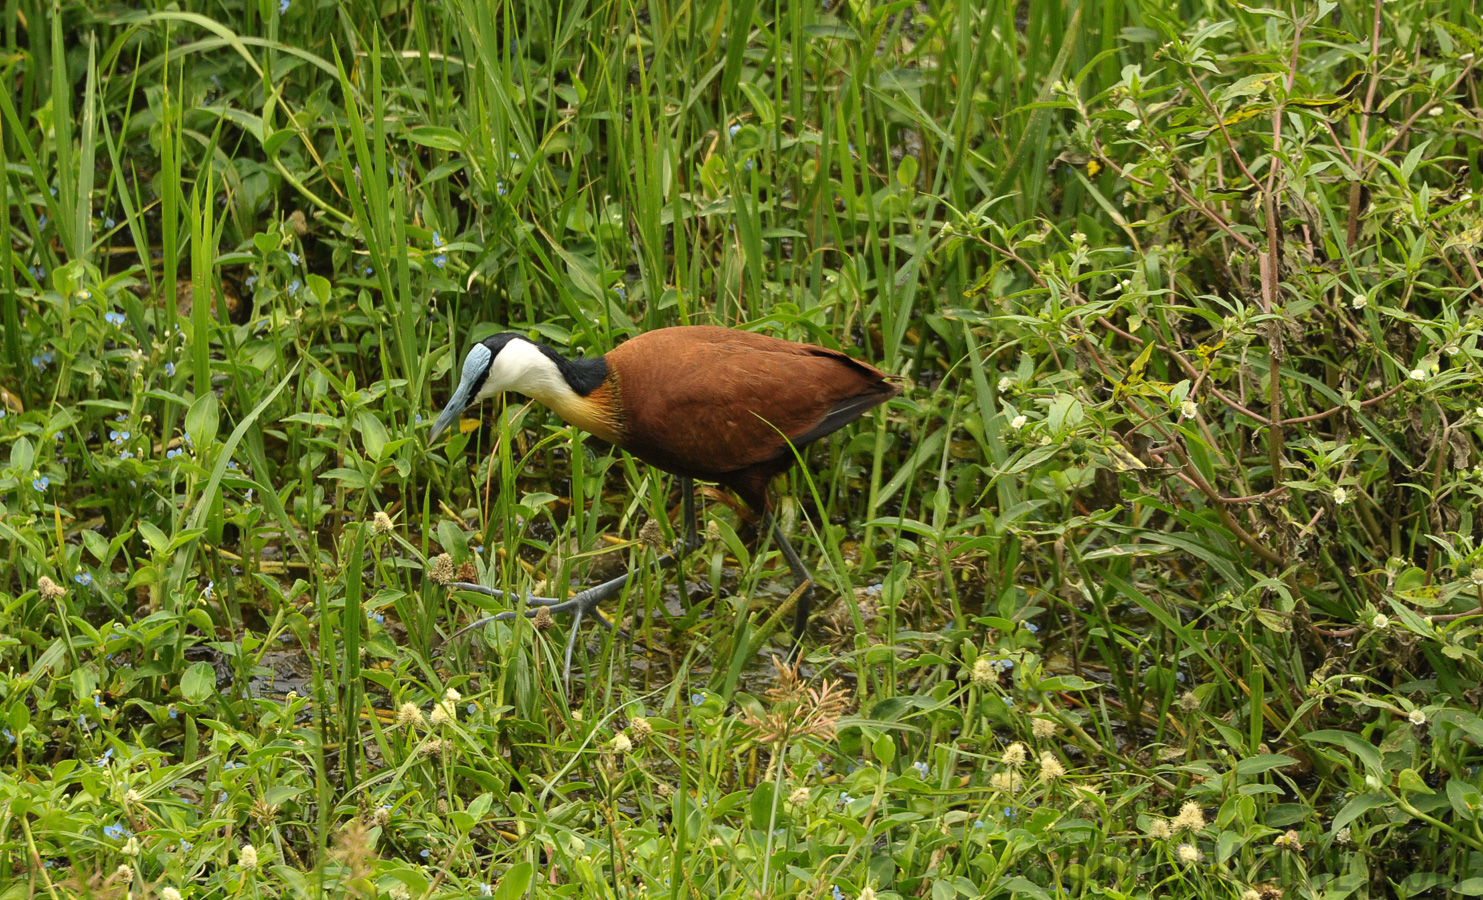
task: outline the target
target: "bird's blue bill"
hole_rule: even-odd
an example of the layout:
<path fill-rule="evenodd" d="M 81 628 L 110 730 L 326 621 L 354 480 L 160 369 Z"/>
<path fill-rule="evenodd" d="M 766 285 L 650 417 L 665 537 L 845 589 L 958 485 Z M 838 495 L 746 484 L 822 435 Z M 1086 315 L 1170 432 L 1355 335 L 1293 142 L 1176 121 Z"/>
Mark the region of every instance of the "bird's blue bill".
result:
<path fill-rule="evenodd" d="M 493 354 L 482 344 L 475 344 L 466 356 L 458 386 L 434 424 L 433 429 L 429 437 L 429 443 L 435 441 L 443 432 L 456 424 L 461 413 L 474 401 L 475 385 L 481 384 L 487 374 Z"/>

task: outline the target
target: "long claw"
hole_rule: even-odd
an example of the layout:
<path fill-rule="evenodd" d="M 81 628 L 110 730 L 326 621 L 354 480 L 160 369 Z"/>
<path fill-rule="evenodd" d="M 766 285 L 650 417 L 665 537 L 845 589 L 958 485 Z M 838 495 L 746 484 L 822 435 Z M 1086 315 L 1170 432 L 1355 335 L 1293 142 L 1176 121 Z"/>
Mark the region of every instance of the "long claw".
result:
<path fill-rule="evenodd" d="M 583 617 L 590 614 L 611 632 L 615 627 L 599 610 L 599 604 L 620 593 L 633 574 L 631 570 L 608 581 L 585 589 L 565 600 L 525 595 L 524 600 L 526 617 L 534 617 L 538 608 L 545 607 L 551 614 L 573 612 L 574 619 L 564 656 L 564 680 L 569 684 L 573 651 Z M 673 550 L 655 559 L 651 565 L 654 570 L 662 570 L 671 566 L 702 544 L 696 526 L 693 485 L 690 479 L 684 478 L 681 483 L 685 509 L 686 533 Z M 449 587 L 513 601 L 518 604 L 522 598 L 518 594 L 467 582 L 454 582 Z M 518 614 L 515 609 L 475 620 L 448 637 L 446 643 L 491 621 L 502 621 L 514 618 Z"/>

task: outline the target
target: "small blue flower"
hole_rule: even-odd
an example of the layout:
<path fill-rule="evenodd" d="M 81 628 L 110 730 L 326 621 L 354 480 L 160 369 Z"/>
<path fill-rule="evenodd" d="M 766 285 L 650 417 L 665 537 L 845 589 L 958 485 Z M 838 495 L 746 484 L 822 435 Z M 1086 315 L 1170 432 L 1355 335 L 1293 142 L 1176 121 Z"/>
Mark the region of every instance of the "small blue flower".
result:
<path fill-rule="evenodd" d="M 295 252 L 288 252 L 287 256 L 292 266 L 297 267 L 300 262 L 300 258 Z"/>
<path fill-rule="evenodd" d="M 433 233 L 433 240 L 434 246 L 440 248 L 446 245 L 441 237 L 439 231 L 435 230 Z"/>
<path fill-rule="evenodd" d="M 986 827 L 986 823 L 982 820 L 976 820 L 973 824 L 973 828 L 976 830 L 981 829 Z"/>
<path fill-rule="evenodd" d="M 34 478 L 32 483 L 35 490 L 39 492 L 45 492 L 49 487 L 49 478 L 45 476 L 39 476 Z"/>
<path fill-rule="evenodd" d="M 292 281 L 288 287 L 288 291 L 291 295 L 297 293 L 302 285 L 297 278 Z"/>
<path fill-rule="evenodd" d="M 0 729 L 0 735 L 3 735 L 9 743 L 14 743 L 15 739 L 13 734 L 9 728 Z"/>
<path fill-rule="evenodd" d="M 925 761 L 917 761 L 912 765 L 923 779 L 927 778 L 930 773 L 930 767 Z"/>
<path fill-rule="evenodd" d="M 203 590 L 203 596 L 207 599 L 213 598 L 214 594 L 214 581 L 208 581 L 207 585 Z"/>
<path fill-rule="evenodd" d="M 619 284 L 614 286 L 613 290 L 621 300 L 626 300 L 626 290 L 623 285 Z"/>
<path fill-rule="evenodd" d="M 1012 807 L 1004 807 L 1004 813 L 1005 817 L 1011 820 L 1017 819 L 1017 813 Z"/>
<path fill-rule="evenodd" d="M 179 846 L 182 851 L 188 851 L 193 848 L 193 844 L 182 837 L 179 840 Z M 287 0 L 283 0 L 286 4 Z"/>
<path fill-rule="evenodd" d="M 701 706 L 705 701 L 705 697 L 703 693 L 696 692 L 691 695 L 691 701 L 693 706 Z"/>
<path fill-rule="evenodd" d="M 47 215 L 41 214 L 38 218 L 38 226 L 41 228 L 45 228 L 49 221 Z"/>
<path fill-rule="evenodd" d="M 843 892 L 839 886 L 836 884 L 831 886 L 832 900 L 844 900 L 844 896 Z"/>
<path fill-rule="evenodd" d="M 228 470 L 237 470 L 239 467 L 235 460 L 228 460 L 227 465 Z"/>
<path fill-rule="evenodd" d="M 244 284 L 248 287 L 252 287 L 256 283 L 258 279 L 258 275 L 251 275 L 246 278 Z"/>
<path fill-rule="evenodd" d="M 73 576 L 73 580 L 78 584 L 85 587 L 93 585 L 93 578 L 90 573 L 84 571 L 78 573 Z"/>
<path fill-rule="evenodd" d="M 434 257 L 433 263 L 439 268 L 444 268 L 447 263 L 447 255 L 441 253 Z"/>
<path fill-rule="evenodd" d="M 178 719 L 179 714 L 177 709 L 173 705 L 168 708 L 168 717 L 171 719 Z"/>
<path fill-rule="evenodd" d="M 733 124 L 729 129 L 729 134 L 734 137 L 741 129 L 741 125 L 737 124 Z"/>
<path fill-rule="evenodd" d="M 167 362 L 164 368 L 164 372 L 167 377 L 174 377 L 176 370 L 175 364 L 172 362 Z"/>
<path fill-rule="evenodd" d="M 103 704 L 100 695 L 93 695 L 93 701 L 95 705 L 95 708 L 102 708 Z M 105 756 L 111 756 L 112 752 L 111 748 Z"/>
<path fill-rule="evenodd" d="M 374 275 L 374 270 L 372 266 L 367 266 L 362 269 L 362 274 L 367 277 Z"/>
<path fill-rule="evenodd" d="M 502 181 L 496 181 L 496 187 L 497 195 L 501 196 L 505 196 L 507 192 L 506 184 Z"/>
<path fill-rule="evenodd" d="M 44 371 L 46 368 L 48 363 L 47 354 L 36 354 L 31 357 L 31 363 L 36 369 Z"/>
<path fill-rule="evenodd" d="M 123 460 L 132 459 L 132 454 L 129 450 L 124 450 L 120 452 L 120 459 Z"/>
<path fill-rule="evenodd" d="M 114 421 L 122 423 L 127 421 L 128 417 L 126 413 L 119 413 L 114 417 Z"/>
<path fill-rule="evenodd" d="M 290 0 L 280 0 L 278 6 L 279 14 L 282 15 L 286 13 L 290 7 Z"/>
<path fill-rule="evenodd" d="M 225 791 L 221 791 L 219 794 L 219 803 L 226 803 L 228 799 L 228 793 Z"/>
<path fill-rule="evenodd" d="M 58 196 L 58 188 L 54 186 L 50 188 L 50 192 L 53 197 Z"/>
<path fill-rule="evenodd" d="M 1037 634 L 1040 629 L 1036 624 L 1029 622 L 1024 623 L 1024 628 L 1032 634 Z"/>
<path fill-rule="evenodd" d="M 46 275 L 46 271 L 41 265 L 34 265 L 28 268 L 29 270 L 37 281 L 41 281 L 45 279 Z"/>
<path fill-rule="evenodd" d="M 173 448 L 166 451 L 165 456 L 168 459 L 173 459 L 180 456 L 183 452 L 183 450 L 179 448 Z"/>
<path fill-rule="evenodd" d="M 518 161 L 520 158 L 519 154 L 515 151 L 511 150 L 509 153 L 509 157 L 513 160 Z"/>
<path fill-rule="evenodd" d="M 754 161 L 750 158 L 749 158 L 743 162 L 743 170 L 750 171 L 754 169 Z"/>
<path fill-rule="evenodd" d="M 481 883 L 480 888 L 480 894 L 483 896 L 492 896 L 492 885 L 489 883 Z"/>
<path fill-rule="evenodd" d="M 841 805 L 846 805 L 846 806 L 856 798 L 852 797 L 846 793 L 841 793 L 840 797 L 840 801 Z"/>
<path fill-rule="evenodd" d="M 420 856 L 425 859 L 429 858 L 430 854 L 430 849 L 425 848 L 420 851 Z"/>
<path fill-rule="evenodd" d="M 85 714 L 79 714 L 78 719 L 78 727 L 85 730 L 87 727 L 87 722 Z"/>
<path fill-rule="evenodd" d="M 115 226 L 115 222 L 112 217 L 108 217 L 104 219 L 104 227 L 108 229 L 113 229 Z"/>

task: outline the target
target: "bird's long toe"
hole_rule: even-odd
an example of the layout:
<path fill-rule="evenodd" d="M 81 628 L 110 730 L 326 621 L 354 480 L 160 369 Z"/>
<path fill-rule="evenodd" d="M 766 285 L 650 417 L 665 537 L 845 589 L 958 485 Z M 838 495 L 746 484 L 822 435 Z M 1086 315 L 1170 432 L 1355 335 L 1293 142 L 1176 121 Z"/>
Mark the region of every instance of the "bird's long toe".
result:
<path fill-rule="evenodd" d="M 469 582 L 453 582 L 449 587 L 468 591 L 488 596 L 519 602 L 521 595 L 514 592 L 509 592 Z M 525 594 L 524 599 L 527 606 L 538 607 L 556 607 L 568 602 L 557 598 L 538 597 L 530 594 Z"/>

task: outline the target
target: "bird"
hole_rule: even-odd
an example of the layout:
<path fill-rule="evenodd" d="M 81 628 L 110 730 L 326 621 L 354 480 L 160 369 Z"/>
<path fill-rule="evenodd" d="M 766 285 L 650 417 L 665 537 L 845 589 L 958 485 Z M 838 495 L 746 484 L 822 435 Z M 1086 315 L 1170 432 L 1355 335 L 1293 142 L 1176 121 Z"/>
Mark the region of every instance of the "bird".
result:
<path fill-rule="evenodd" d="M 760 534 L 771 534 L 795 578 L 794 654 L 802 644 L 813 591 L 813 577 L 774 519 L 768 484 L 792 465 L 803 447 L 848 425 L 901 392 L 895 378 L 840 351 L 745 330 L 719 326 L 695 325 L 659 328 L 636 335 L 598 358 L 567 358 L 553 348 L 518 333 L 498 333 L 472 345 L 465 356 L 458 385 L 432 427 L 429 444 L 457 423 L 465 410 L 505 391 L 525 395 L 550 409 L 568 423 L 680 480 L 686 535 L 674 550 L 656 559 L 655 568 L 671 566 L 698 547 L 693 481 L 713 482 L 729 490 L 761 517 Z M 597 605 L 621 591 L 632 571 L 562 599 L 526 597 L 527 607 L 548 607 L 550 612 L 573 612 L 575 622 L 566 648 L 564 676 L 569 681 L 572 651 L 583 616 L 590 613 L 611 629 Z M 509 612 L 477 620 L 450 636 L 449 640 L 493 620 L 514 616 Z M 503 597 L 505 592 L 462 581 L 455 587 Z"/>

